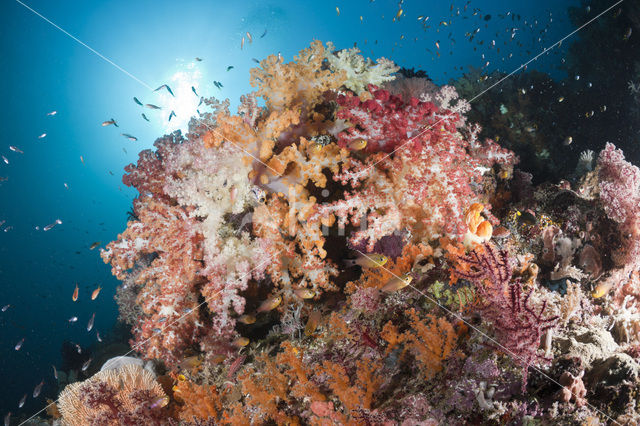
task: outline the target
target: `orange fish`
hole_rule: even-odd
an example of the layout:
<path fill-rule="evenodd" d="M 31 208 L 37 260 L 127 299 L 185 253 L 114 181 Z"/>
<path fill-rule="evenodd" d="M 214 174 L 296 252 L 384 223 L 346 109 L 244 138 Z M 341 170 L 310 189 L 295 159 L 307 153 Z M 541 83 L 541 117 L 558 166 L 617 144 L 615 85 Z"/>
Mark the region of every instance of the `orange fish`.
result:
<path fill-rule="evenodd" d="M 264 301 L 257 310 L 257 312 L 267 312 L 272 310 L 279 306 L 282 300 L 282 296 L 278 295 L 274 297 L 272 297 Z"/>
<path fill-rule="evenodd" d="M 248 345 L 250 341 L 248 338 L 244 337 L 240 337 L 233 342 L 235 346 L 242 347 L 246 346 Z"/>
<path fill-rule="evenodd" d="M 320 322 L 321 318 L 321 313 L 318 311 L 312 311 L 309 316 L 308 320 L 305 326 L 304 332 L 306 336 L 311 336 L 316 330 Z"/>
<path fill-rule="evenodd" d="M 99 287 L 95 289 L 92 293 L 91 298 L 91 300 L 95 300 L 98 296 L 101 290 L 101 289 L 100 285 Z"/>
<path fill-rule="evenodd" d="M 74 302 L 78 300 L 79 288 L 76 282 L 76 286 L 72 296 L 72 299 Z"/>
<path fill-rule="evenodd" d="M 256 322 L 256 317 L 253 315 L 249 314 L 245 314 L 238 317 L 238 321 L 244 324 L 250 325 Z"/>

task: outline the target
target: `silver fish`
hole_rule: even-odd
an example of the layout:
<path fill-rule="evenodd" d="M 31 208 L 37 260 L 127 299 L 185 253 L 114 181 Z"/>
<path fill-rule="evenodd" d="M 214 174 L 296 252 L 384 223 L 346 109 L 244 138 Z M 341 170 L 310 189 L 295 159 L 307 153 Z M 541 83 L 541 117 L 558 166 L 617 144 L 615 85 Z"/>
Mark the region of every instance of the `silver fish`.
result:
<path fill-rule="evenodd" d="M 102 340 L 100 336 L 99 332 L 97 332 L 96 335 L 98 342 L 102 342 Z"/>
<path fill-rule="evenodd" d="M 44 380 L 43 380 L 34 388 L 33 395 L 32 393 L 33 398 L 37 398 L 40 394 L 43 386 L 44 384 Z"/>
<path fill-rule="evenodd" d="M 126 133 L 122 133 L 120 134 L 129 140 L 132 141 L 136 141 L 138 140 L 137 137 L 134 136 Z"/>
<path fill-rule="evenodd" d="M 15 146 L 11 145 L 9 147 L 10 151 L 11 150 L 18 153 L 23 154 L 25 153 L 20 149 Z"/>
<path fill-rule="evenodd" d="M 249 43 L 252 43 L 252 37 L 250 33 L 248 32 L 246 32 L 247 40 L 248 38 Z"/>
<path fill-rule="evenodd" d="M 4 305 L 1 309 L 2 312 L 6 312 L 10 307 L 12 305 L 8 304 L 6 305 Z"/>
<path fill-rule="evenodd" d="M 101 125 L 104 127 L 111 125 L 114 125 L 115 127 L 119 127 L 116 122 L 112 117 L 110 120 L 103 121 Z"/>
<path fill-rule="evenodd" d="M 82 353 L 81 346 L 77 344 L 75 344 L 77 351 L 78 354 L 81 354 Z"/>
<path fill-rule="evenodd" d="M 87 325 L 87 331 L 89 332 L 93 328 L 95 316 L 95 313 L 93 313 L 93 314 L 89 321 Z"/>
<path fill-rule="evenodd" d="M 73 323 L 77 321 L 79 319 L 75 316 L 74 316 L 70 318 L 69 317 L 68 322 Z"/>
<path fill-rule="evenodd" d="M 21 408 L 23 407 L 26 401 L 27 395 L 28 394 L 24 394 L 24 395 L 21 399 L 18 404 L 18 407 Z"/>
<path fill-rule="evenodd" d="M 8 426 L 10 425 L 11 413 L 10 411 L 4 418 L 4 426 Z"/>
<path fill-rule="evenodd" d="M 42 139 L 46 137 L 47 135 L 47 133 L 43 133 L 37 137 L 39 138 L 37 139 Z"/>
<path fill-rule="evenodd" d="M 171 89 L 167 84 L 164 84 L 158 87 L 158 88 L 153 91 L 157 91 L 163 89 L 161 88 L 166 88 L 169 93 L 173 96 L 175 97 Z"/>
<path fill-rule="evenodd" d="M 153 109 L 158 110 L 162 108 L 160 107 L 159 107 L 153 104 L 145 104 L 144 106 L 150 109 Z"/>
<path fill-rule="evenodd" d="M 57 225 L 57 222 L 53 222 L 55 223 L 52 223 L 48 225 L 47 225 L 42 229 L 45 231 L 51 230 L 53 227 Z"/>
<path fill-rule="evenodd" d="M 45 115 L 50 116 L 54 116 L 58 113 L 57 112 L 56 110 L 49 112 Z"/>
<path fill-rule="evenodd" d="M 244 46 L 245 40 L 244 36 L 243 35 L 241 42 L 241 50 L 242 50 Z"/>
<path fill-rule="evenodd" d="M 56 368 L 55 365 L 52 365 L 54 376 L 57 381 L 58 379 L 58 373 Z"/>
<path fill-rule="evenodd" d="M 3 161 L 7 164 L 9 164 L 9 160 L 3 155 L 2 156 Z"/>
<path fill-rule="evenodd" d="M 133 97 L 134 102 L 140 106 L 144 106 L 143 105 L 137 98 L 138 97 Z"/>
<path fill-rule="evenodd" d="M 19 351 L 21 348 L 25 340 L 25 338 L 23 338 L 15 345 L 14 349 L 17 351 Z"/>
<path fill-rule="evenodd" d="M 92 360 L 92 358 L 89 358 L 82 366 L 81 370 L 84 371 L 86 371 L 88 368 Z"/>

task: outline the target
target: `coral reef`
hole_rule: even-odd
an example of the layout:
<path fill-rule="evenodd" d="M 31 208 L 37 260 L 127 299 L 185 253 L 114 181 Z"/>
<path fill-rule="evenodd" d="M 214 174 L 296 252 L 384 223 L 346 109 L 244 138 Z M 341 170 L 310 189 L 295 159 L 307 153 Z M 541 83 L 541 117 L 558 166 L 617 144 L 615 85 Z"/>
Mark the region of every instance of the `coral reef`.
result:
<path fill-rule="evenodd" d="M 132 349 L 166 373 L 169 407 L 144 411 L 151 416 L 162 414 L 173 424 L 528 424 L 607 422 L 634 418 L 638 405 L 640 341 L 638 234 L 640 172 L 610 143 L 598 154 L 585 152 L 569 180 L 537 185 L 531 174 L 515 169 L 520 157 L 539 150 L 524 162 L 529 169 L 545 169 L 543 156 L 563 152 L 561 147 L 544 154 L 543 130 L 526 115 L 507 114 L 488 121 L 491 131 L 503 126 L 514 139 L 504 148 L 475 122 L 491 111 L 487 103 L 473 113 L 466 99 L 477 79 L 463 79 L 456 85 L 438 87 L 421 72 L 400 71 L 391 61 L 363 59 L 357 49 L 339 50 L 316 41 L 287 64 L 278 54 L 267 57 L 250 74 L 255 91 L 242 97 L 237 114 L 231 114 L 228 101 L 206 100 L 207 110 L 192 119 L 187 135 L 176 132 L 156 140 L 154 149 L 141 152 L 137 163 L 127 166 L 123 182 L 139 190 L 127 228 L 100 253 L 122 284 L 118 292 L 121 320 L 132 326 Z M 113 400 L 121 390 L 94 378 L 65 392 L 68 407 L 84 398 L 76 389 L 92 387 Z M 503 104 L 507 111 L 531 108 L 533 100 L 520 96 Z M 540 76 L 521 76 L 512 85 L 541 80 Z M 109 413 L 128 411 L 117 402 Z"/>

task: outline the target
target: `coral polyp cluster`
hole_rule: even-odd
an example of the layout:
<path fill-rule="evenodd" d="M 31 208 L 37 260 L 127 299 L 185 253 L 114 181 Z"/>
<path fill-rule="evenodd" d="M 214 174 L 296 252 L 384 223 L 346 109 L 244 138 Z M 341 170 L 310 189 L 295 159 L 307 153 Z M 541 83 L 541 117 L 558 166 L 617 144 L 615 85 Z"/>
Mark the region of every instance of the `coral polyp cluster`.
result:
<path fill-rule="evenodd" d="M 480 139 L 480 126 L 465 119 L 470 106 L 451 86 L 438 87 L 425 77 L 403 77 L 391 60 L 364 60 L 357 49 L 341 50 L 315 41 L 291 62 L 272 54 L 251 71 L 251 83 L 257 90 L 242 97 L 237 114 L 231 113 L 228 101 L 206 100 L 209 111 L 193 118 L 187 135 L 176 132 L 155 141 L 155 148 L 141 152 L 137 164 L 128 165 L 122 182 L 139 190 L 127 228 L 101 254 L 123 284 L 117 293 L 122 317 L 132 326 L 132 348 L 144 358 L 154 360 L 173 387 L 164 415 L 184 424 L 464 424 L 521 422 L 525 419 L 576 421 L 631 416 L 635 406 L 640 354 L 637 274 L 638 169 L 625 161 L 622 153 L 609 145 L 579 181 L 533 187 L 525 173 L 514 171 L 518 156 L 489 139 Z M 624 401 L 609 404 L 599 397 L 621 391 Z M 619 254 L 610 256 L 605 246 L 619 246 Z M 611 364 L 626 377 L 612 376 Z"/>

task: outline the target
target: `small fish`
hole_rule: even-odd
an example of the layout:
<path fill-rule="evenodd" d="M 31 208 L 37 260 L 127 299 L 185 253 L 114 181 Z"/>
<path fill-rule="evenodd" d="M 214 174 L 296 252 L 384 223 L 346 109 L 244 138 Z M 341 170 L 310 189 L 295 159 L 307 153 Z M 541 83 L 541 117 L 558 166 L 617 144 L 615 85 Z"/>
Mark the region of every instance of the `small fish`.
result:
<path fill-rule="evenodd" d="M 435 44 L 437 49 L 440 49 L 440 45 L 438 41 L 436 41 Z"/>
<path fill-rule="evenodd" d="M 9 426 L 10 424 L 11 414 L 13 413 L 9 412 L 8 412 L 6 416 L 4 418 L 4 426 Z"/>
<path fill-rule="evenodd" d="M 3 155 L 2 154 L 2 158 L 4 162 L 8 165 L 9 164 L 9 160 Z"/>
<path fill-rule="evenodd" d="M 37 398 L 40 394 L 43 386 L 44 384 L 44 380 L 43 380 L 34 388 L 33 395 L 32 393 L 33 398 Z"/>
<path fill-rule="evenodd" d="M 58 373 L 56 368 L 55 365 L 52 365 L 54 377 L 57 381 L 58 379 Z"/>
<path fill-rule="evenodd" d="M 121 133 L 121 137 L 122 136 L 133 142 L 138 140 L 137 137 L 134 136 L 126 133 Z"/>
<path fill-rule="evenodd" d="M 57 222 L 53 222 L 55 223 L 52 223 L 48 225 L 47 225 L 43 228 L 43 232 L 44 230 L 45 232 L 51 230 L 55 225 L 56 227 Z"/>
<path fill-rule="evenodd" d="M 558 99 L 558 102 L 561 103 L 564 101 L 564 97 L 562 96 L 561 95 Z"/>
<path fill-rule="evenodd" d="M 150 121 L 143 112 L 141 115 L 143 119 L 149 122 Z"/>
<path fill-rule="evenodd" d="M 72 296 L 72 301 L 76 302 L 78 300 L 79 290 L 79 289 L 77 282 Z"/>
<path fill-rule="evenodd" d="M 252 37 L 250 33 L 248 32 L 246 32 L 247 40 L 250 42 L 248 43 L 252 43 Z"/>
<path fill-rule="evenodd" d="M 314 290 L 306 288 L 302 288 L 294 290 L 294 292 L 299 298 L 304 299 L 310 299 L 314 297 L 315 297 L 316 293 Z"/>
<path fill-rule="evenodd" d="M 196 60 L 194 61 L 201 62 L 202 60 L 202 59 L 198 57 L 193 58 Z"/>
<path fill-rule="evenodd" d="M 624 35 L 623 36 L 623 41 L 628 41 L 632 34 L 632 29 L 630 26 L 626 31 Z"/>
<path fill-rule="evenodd" d="M 69 324 L 70 323 L 74 323 L 77 322 L 78 319 L 77 316 L 74 316 L 68 319 Z"/>
<path fill-rule="evenodd" d="M 244 35 L 241 40 L 241 50 L 242 50 L 244 46 L 245 40 Z"/>
<path fill-rule="evenodd" d="M 265 29 L 263 33 L 260 37 L 261 38 L 265 37 L 267 33 L 267 29 Z"/>
<path fill-rule="evenodd" d="M 567 136 L 564 141 L 563 144 L 565 146 L 569 146 L 573 141 L 572 136 Z"/>
<path fill-rule="evenodd" d="M 78 354 L 81 354 L 82 352 L 81 346 L 78 344 L 74 344 L 76 348 Z"/>
<path fill-rule="evenodd" d="M 84 159 L 82 155 L 81 154 L 80 159 L 81 161 L 84 166 L 85 161 L 84 163 Z"/>
<path fill-rule="evenodd" d="M 102 340 L 100 336 L 99 332 L 96 333 L 97 340 L 98 342 L 102 342 Z"/>
<path fill-rule="evenodd" d="M 46 115 L 49 116 L 55 116 L 57 113 L 57 111 L 55 110 L 52 111 L 47 113 Z"/>
<path fill-rule="evenodd" d="M 158 88 L 153 91 L 157 91 L 163 89 L 161 88 L 166 88 L 169 93 L 173 96 L 175 97 L 175 96 L 171 89 L 167 84 L 164 84 L 158 87 Z"/>
<path fill-rule="evenodd" d="M 252 62 L 253 60 L 254 62 L 259 64 L 260 62 L 258 59 L 254 58 L 252 58 Z"/>
<path fill-rule="evenodd" d="M 92 292 L 91 296 L 91 300 L 95 300 L 98 296 L 101 290 L 101 287 L 99 286 Z"/>
<path fill-rule="evenodd" d="M 186 315 L 190 314 L 193 310 L 192 308 L 184 308 L 182 312 Z"/>
<path fill-rule="evenodd" d="M 526 225 L 531 226 L 535 225 L 537 221 L 535 215 L 528 211 L 524 211 L 522 212 L 518 211 L 516 214 L 517 216 L 517 220 L 520 225 Z"/>
<path fill-rule="evenodd" d="M 358 139 L 353 140 L 348 143 L 348 148 L 354 151 L 358 151 L 363 149 L 367 146 L 367 142 L 366 140 L 362 138 L 358 138 Z"/>
<path fill-rule="evenodd" d="M 102 123 L 101 125 L 104 127 L 111 125 L 114 125 L 115 127 L 119 127 L 116 122 L 112 117 L 111 119 L 103 122 Z"/>
<path fill-rule="evenodd" d="M 340 11 L 339 7 L 336 6 L 336 10 L 337 16 L 340 16 Z"/>
<path fill-rule="evenodd" d="M 67 189 L 69 189 L 69 187 L 67 183 L 65 183 L 67 182 L 63 183 L 64 187 Z"/>
<path fill-rule="evenodd" d="M 279 306 L 283 298 L 279 295 L 272 297 L 262 302 L 262 303 L 257 310 L 257 312 L 267 312 L 272 310 Z"/>
<path fill-rule="evenodd" d="M 95 318 L 95 313 L 93 313 L 92 316 L 89 321 L 87 325 L 87 331 L 90 332 L 93 327 Z"/>
<path fill-rule="evenodd" d="M 10 307 L 11 305 L 9 304 L 5 304 L 7 305 L 4 305 L 1 309 L 2 312 L 6 312 Z"/>
<path fill-rule="evenodd" d="M 101 242 L 100 241 L 97 241 L 93 242 L 89 248 L 91 250 L 93 250 L 101 245 Z"/>
<path fill-rule="evenodd" d="M 586 118 L 590 118 L 594 115 L 594 111 L 592 110 L 587 112 L 586 111 L 585 116 Z"/>
<path fill-rule="evenodd" d="M 253 315 L 249 314 L 245 314 L 238 317 L 238 321 L 244 324 L 250 325 L 256 322 L 256 317 Z"/>
<path fill-rule="evenodd" d="M 171 121 L 171 118 L 176 116 L 175 112 L 172 110 L 169 116 L 168 121 Z"/>
<path fill-rule="evenodd" d="M 92 360 L 92 358 L 90 358 L 84 363 L 83 364 L 81 368 L 81 371 L 86 371 L 88 368 Z"/>
<path fill-rule="evenodd" d="M 244 347 L 248 345 L 250 341 L 248 338 L 244 337 L 240 337 L 233 342 L 234 345 L 240 347 Z"/>
<path fill-rule="evenodd" d="M 21 348 L 25 340 L 25 338 L 23 338 L 15 345 L 14 349 L 17 351 L 19 351 Z"/>
<path fill-rule="evenodd" d="M 15 146 L 11 145 L 10 144 L 9 149 L 12 151 L 22 154 L 24 154 L 24 152 Z"/>
<path fill-rule="evenodd" d="M 159 397 L 155 399 L 149 407 L 149 409 L 162 408 L 169 404 L 170 399 L 166 396 L 162 396 L 164 397 Z"/>
<path fill-rule="evenodd" d="M 27 395 L 28 394 L 24 394 L 24 395 L 20 400 L 18 404 L 18 407 L 21 408 L 23 407 L 26 401 Z"/>
<path fill-rule="evenodd" d="M 305 326 L 304 332 L 306 336 L 311 336 L 316 330 L 319 324 L 321 317 L 321 313 L 315 310 L 310 313 L 309 317 Z"/>
<path fill-rule="evenodd" d="M 235 67 L 233 66 L 228 66 L 226 70 L 227 71 L 229 71 Z"/>
<path fill-rule="evenodd" d="M 197 104 L 198 108 L 203 103 L 204 99 L 203 97 L 200 97 L 200 100 L 198 106 Z"/>
<path fill-rule="evenodd" d="M 387 262 L 388 258 L 381 254 L 374 254 L 361 255 L 354 259 L 346 259 L 344 263 L 351 266 L 358 265 L 364 268 L 374 268 L 383 266 Z"/>
<path fill-rule="evenodd" d="M 413 278 L 410 272 L 404 274 L 400 276 L 392 278 L 380 289 L 385 292 L 390 293 L 397 291 L 407 286 L 412 282 Z"/>
<path fill-rule="evenodd" d="M 402 15 L 403 14 L 403 10 L 404 9 L 400 8 L 397 13 L 395 17 L 397 19 L 399 19 Z"/>
<path fill-rule="evenodd" d="M 532 133 L 536 131 L 536 128 L 533 126 L 526 126 L 524 130 L 528 133 Z"/>
<path fill-rule="evenodd" d="M 195 87 L 193 86 L 191 86 L 191 89 L 193 93 L 197 96 L 199 96 L 196 91 Z"/>
<path fill-rule="evenodd" d="M 162 331 L 162 329 L 158 328 L 154 328 L 151 330 L 155 333 L 161 333 Z"/>
<path fill-rule="evenodd" d="M 145 104 L 144 106 L 147 108 L 156 110 L 160 110 L 162 108 L 160 107 L 159 107 L 153 104 Z"/>
<path fill-rule="evenodd" d="M 167 319 L 167 317 L 162 317 L 158 319 L 158 323 L 162 323 L 166 321 Z"/>

